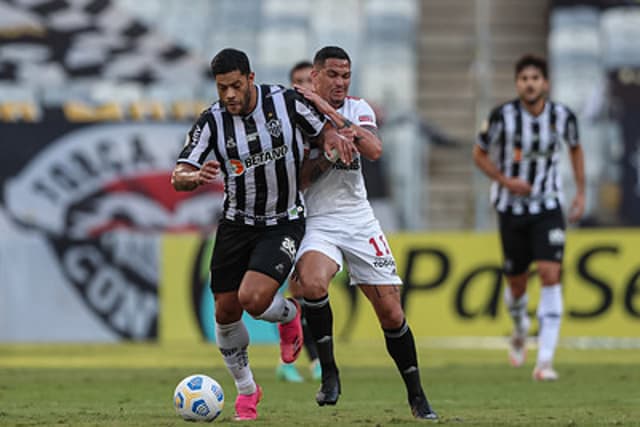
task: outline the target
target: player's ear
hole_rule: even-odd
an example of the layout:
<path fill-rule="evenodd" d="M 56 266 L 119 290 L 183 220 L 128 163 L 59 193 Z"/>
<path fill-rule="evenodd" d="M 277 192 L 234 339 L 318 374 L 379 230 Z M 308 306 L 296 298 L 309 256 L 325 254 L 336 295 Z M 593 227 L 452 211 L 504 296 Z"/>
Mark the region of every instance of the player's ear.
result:
<path fill-rule="evenodd" d="M 248 81 L 250 86 L 253 85 L 255 78 L 255 74 L 254 72 L 250 72 L 248 75 Z"/>

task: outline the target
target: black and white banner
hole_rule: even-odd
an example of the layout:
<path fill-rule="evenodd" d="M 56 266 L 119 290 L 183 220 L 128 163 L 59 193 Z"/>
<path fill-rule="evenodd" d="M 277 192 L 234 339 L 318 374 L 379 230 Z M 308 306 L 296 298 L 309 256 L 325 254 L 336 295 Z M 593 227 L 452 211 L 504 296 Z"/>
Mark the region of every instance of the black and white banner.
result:
<path fill-rule="evenodd" d="M 3 153 L 0 162 L 0 331 L 0 341 L 39 341 L 46 340 L 99 341 L 123 339 L 154 339 L 157 335 L 159 266 L 161 233 L 213 229 L 221 210 L 222 184 L 208 186 L 191 193 L 178 193 L 170 186 L 170 176 L 190 123 L 119 122 L 79 123 L 59 119 L 65 114 L 55 109 L 46 111 L 41 121 L 33 123 L 0 123 Z"/>

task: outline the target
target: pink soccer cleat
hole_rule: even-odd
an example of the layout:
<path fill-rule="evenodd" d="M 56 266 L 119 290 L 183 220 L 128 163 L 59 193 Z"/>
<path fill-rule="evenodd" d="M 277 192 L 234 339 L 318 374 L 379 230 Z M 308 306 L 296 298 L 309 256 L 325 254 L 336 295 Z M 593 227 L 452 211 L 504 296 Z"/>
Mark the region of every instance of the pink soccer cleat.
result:
<path fill-rule="evenodd" d="M 303 333 L 301 321 L 301 308 L 299 304 L 296 300 L 289 298 L 296 306 L 297 312 L 294 318 L 290 322 L 278 324 L 280 336 L 280 340 L 281 358 L 284 363 L 293 363 L 298 357 L 303 345 Z"/>
<path fill-rule="evenodd" d="M 236 399 L 235 406 L 236 414 L 234 420 L 238 421 L 253 420 L 257 419 L 257 406 L 262 398 L 263 393 L 262 388 L 258 385 L 256 385 L 257 389 L 253 394 L 247 395 L 239 394 Z"/>

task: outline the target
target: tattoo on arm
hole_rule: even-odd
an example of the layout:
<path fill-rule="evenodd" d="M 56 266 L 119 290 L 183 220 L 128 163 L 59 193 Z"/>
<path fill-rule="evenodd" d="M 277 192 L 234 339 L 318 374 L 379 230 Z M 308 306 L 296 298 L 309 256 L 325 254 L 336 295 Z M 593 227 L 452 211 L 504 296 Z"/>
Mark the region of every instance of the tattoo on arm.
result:
<path fill-rule="evenodd" d="M 301 178 L 301 184 L 303 190 L 308 187 L 318 180 L 322 175 L 325 172 L 334 164 L 325 159 L 324 155 L 321 155 L 313 159 L 307 158 L 304 163 L 302 169 Z"/>

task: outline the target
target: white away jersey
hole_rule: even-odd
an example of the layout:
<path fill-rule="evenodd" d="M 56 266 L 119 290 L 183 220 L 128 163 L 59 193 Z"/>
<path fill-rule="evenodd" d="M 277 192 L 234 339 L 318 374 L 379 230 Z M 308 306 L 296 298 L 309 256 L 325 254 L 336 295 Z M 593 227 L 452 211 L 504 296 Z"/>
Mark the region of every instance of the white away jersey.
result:
<path fill-rule="evenodd" d="M 307 217 L 311 218 L 315 216 L 327 216 L 350 220 L 355 219 L 367 221 L 373 218 L 373 213 L 367 198 L 367 194 L 362 171 L 360 154 L 356 153 L 351 165 L 346 165 L 339 160 L 303 193 L 307 210 Z M 347 97 L 343 105 L 338 112 L 355 124 L 364 127 L 377 128 L 375 113 L 369 104 L 363 99 L 352 97 Z M 312 158 L 323 153 L 316 149 L 309 154 Z"/>

